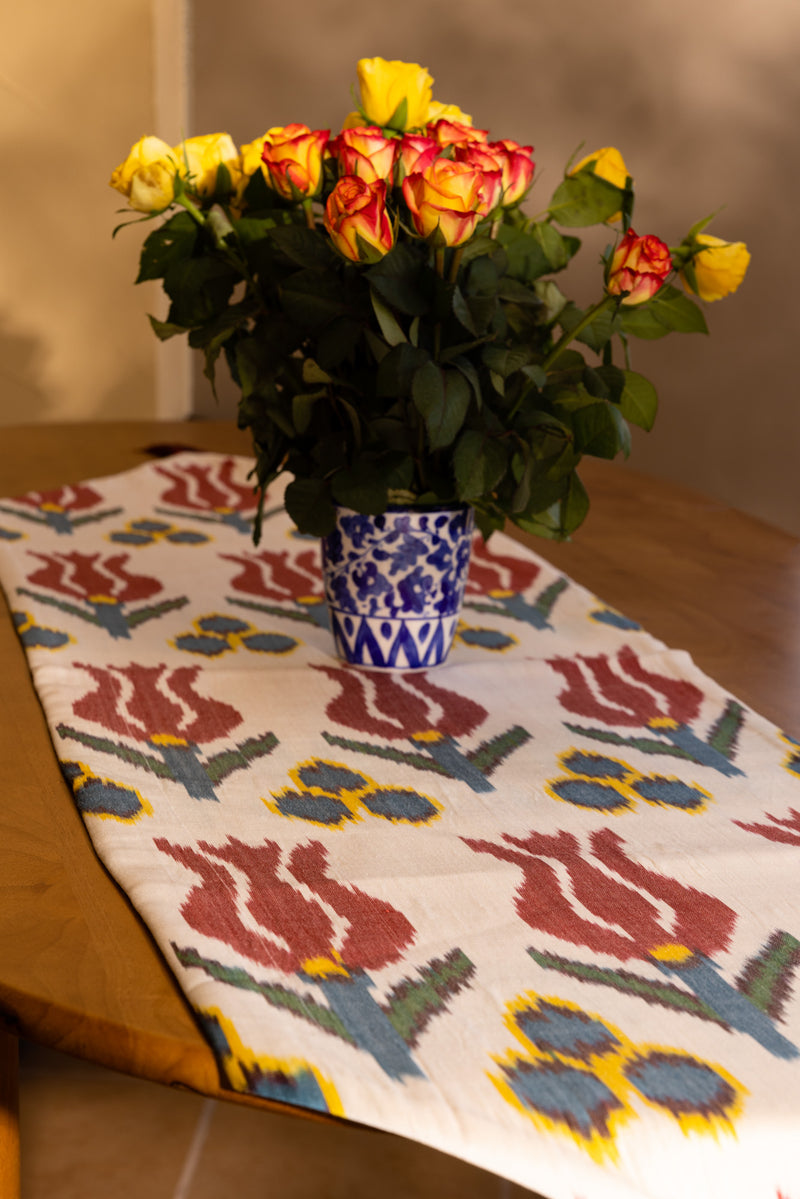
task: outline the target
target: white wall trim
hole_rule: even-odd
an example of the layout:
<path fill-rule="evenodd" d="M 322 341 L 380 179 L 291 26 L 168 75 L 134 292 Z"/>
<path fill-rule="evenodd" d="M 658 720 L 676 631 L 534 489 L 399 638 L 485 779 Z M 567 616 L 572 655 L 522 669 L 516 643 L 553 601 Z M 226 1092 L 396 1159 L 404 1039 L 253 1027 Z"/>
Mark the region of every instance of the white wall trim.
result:
<path fill-rule="evenodd" d="M 189 79 L 190 41 L 189 0 L 151 0 L 153 44 L 154 134 L 174 145 L 190 133 L 188 126 L 190 103 Z M 192 353 L 184 336 L 155 344 L 155 406 L 157 419 L 185 419 L 192 411 Z M 166 297 L 162 295 L 160 318 L 165 319 L 168 305 Z"/>

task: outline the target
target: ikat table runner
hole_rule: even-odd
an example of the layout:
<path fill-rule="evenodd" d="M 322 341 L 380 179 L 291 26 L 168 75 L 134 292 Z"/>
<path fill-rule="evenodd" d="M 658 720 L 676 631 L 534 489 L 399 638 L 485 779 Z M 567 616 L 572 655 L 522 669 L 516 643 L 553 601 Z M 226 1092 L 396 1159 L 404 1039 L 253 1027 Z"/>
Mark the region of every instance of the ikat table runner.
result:
<path fill-rule="evenodd" d="M 673 651 L 508 538 L 477 541 L 457 643 L 444 667 L 401 675 L 348 669 L 333 656 L 314 541 L 293 532 L 276 490 L 268 497 L 262 546 L 251 543 L 252 496 L 246 459 L 183 453 L 120 475 L 0 502 L 0 572 L 60 761 L 98 853 L 148 924 L 207 1033 L 227 1087 L 333 1113 L 424 1142 L 556 1199 L 800 1199 L 800 746 L 702 675 L 685 653 Z"/>

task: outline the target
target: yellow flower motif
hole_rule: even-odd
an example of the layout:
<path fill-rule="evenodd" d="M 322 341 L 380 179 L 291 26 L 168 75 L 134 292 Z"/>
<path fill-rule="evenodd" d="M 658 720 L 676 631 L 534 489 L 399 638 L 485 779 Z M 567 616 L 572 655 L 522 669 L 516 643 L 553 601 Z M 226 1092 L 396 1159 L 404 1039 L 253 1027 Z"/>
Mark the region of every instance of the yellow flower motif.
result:
<path fill-rule="evenodd" d="M 243 175 L 241 157 L 231 137 L 226 133 L 216 133 L 186 139 L 174 148 L 173 154 L 177 159 L 181 175 L 186 178 L 189 189 L 200 196 L 212 195 L 216 187 L 218 167 L 223 164 L 229 172 L 232 190 L 237 191 Z"/>
<path fill-rule="evenodd" d="M 132 146 L 127 159 L 112 172 L 110 186 L 126 196 L 131 207 L 138 211 L 147 213 L 161 211 L 172 203 L 174 196 L 174 179 L 178 168 L 174 152 L 168 144 L 155 136 L 144 136 Z"/>
<path fill-rule="evenodd" d="M 378 57 L 358 61 L 357 68 L 362 107 L 370 123 L 382 127 L 390 126 L 401 132 L 411 128 L 419 128 L 425 125 L 431 104 L 433 80 L 426 68 L 416 64 L 399 61 L 388 61 Z M 405 101 L 405 113 L 400 109 Z"/>
<path fill-rule="evenodd" d="M 703 301 L 715 301 L 735 292 L 745 277 L 751 256 L 744 242 L 730 243 L 714 236 L 700 233 L 696 235 L 694 240 L 701 247 L 693 258 L 694 286 L 690 284 L 685 274 L 681 271 L 681 277 L 687 291 L 698 295 Z"/>
<path fill-rule="evenodd" d="M 628 175 L 628 171 L 621 154 L 615 147 L 604 147 L 586 156 L 571 168 L 569 174 L 574 175 L 583 169 L 591 166 L 594 174 L 619 188 L 624 189 Z"/>

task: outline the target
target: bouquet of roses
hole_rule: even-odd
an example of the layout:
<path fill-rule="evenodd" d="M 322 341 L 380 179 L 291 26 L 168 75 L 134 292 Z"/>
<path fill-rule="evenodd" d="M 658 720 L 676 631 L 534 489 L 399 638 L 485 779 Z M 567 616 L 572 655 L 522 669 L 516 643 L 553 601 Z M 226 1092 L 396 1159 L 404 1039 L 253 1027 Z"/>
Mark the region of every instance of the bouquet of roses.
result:
<path fill-rule="evenodd" d="M 149 318 L 160 339 L 187 332 L 190 345 L 203 350 L 209 380 L 222 353 L 241 394 L 238 423 L 252 431 L 259 489 L 288 471 L 285 506 L 301 531 L 323 536 L 333 528 L 336 504 L 374 515 L 393 505 L 470 503 L 485 537 L 509 519 L 526 531 L 564 539 L 583 521 L 589 500 L 576 472 L 583 455 L 611 458 L 630 449 L 629 422 L 650 429 L 658 402 L 653 384 L 630 368 L 629 339 L 708 330 L 693 296 L 713 301 L 736 290 L 750 261 L 746 247 L 707 235 L 700 220 L 676 248 L 633 229 L 634 184 L 617 149 L 603 148 L 569 165 L 552 198 L 531 218 L 520 207 L 535 182 L 532 147 L 492 138 L 457 107 L 432 101 L 432 77 L 417 64 L 372 59 L 359 61 L 360 108 L 336 135 L 299 124 L 276 127 L 238 150 L 227 133 L 189 138 L 173 149 L 156 137 L 142 137 L 110 181 L 146 219 L 165 217 L 144 241 L 137 281 L 160 278 L 171 303 L 166 321 Z M 585 310 L 572 303 L 556 281 L 582 245 L 571 230 L 597 224 L 609 225 L 611 240 L 598 265 L 598 301 Z"/>

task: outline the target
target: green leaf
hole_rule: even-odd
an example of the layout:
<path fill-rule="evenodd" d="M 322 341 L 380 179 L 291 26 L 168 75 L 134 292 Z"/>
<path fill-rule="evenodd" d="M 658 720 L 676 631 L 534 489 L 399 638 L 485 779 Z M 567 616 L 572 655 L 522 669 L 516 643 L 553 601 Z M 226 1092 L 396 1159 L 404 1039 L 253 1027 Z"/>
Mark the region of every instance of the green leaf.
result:
<path fill-rule="evenodd" d="M 536 385 L 540 389 L 544 387 L 547 383 L 547 374 L 540 365 L 527 365 L 522 367 L 522 373 Z"/>
<path fill-rule="evenodd" d="M 578 475 L 574 472 L 569 481 L 567 493 L 561 504 L 560 536 L 565 539 L 580 526 L 588 513 L 590 503 L 588 495 Z"/>
<path fill-rule="evenodd" d="M 378 296 L 374 290 L 370 288 L 370 299 L 383 336 L 387 343 L 392 347 L 408 341 L 405 334 L 394 315 L 391 311 Z"/>
<path fill-rule="evenodd" d="M 404 132 L 406 128 L 408 105 L 407 97 L 404 96 L 401 100 L 392 114 L 387 121 L 384 127 L 397 132 Z"/>
<path fill-rule="evenodd" d="M 148 316 L 151 326 L 158 339 L 163 341 L 180 334 L 187 332 L 186 326 L 184 326 L 160 320 L 149 314 Z"/>
<path fill-rule="evenodd" d="M 442 371 L 434 362 L 430 361 L 414 372 L 411 390 L 413 402 L 425 421 L 430 449 L 435 450 L 451 444 L 464 422 L 472 394 L 470 386 L 464 376 L 457 370 Z"/>
<path fill-rule="evenodd" d="M 482 353 L 482 360 L 488 369 L 505 379 L 528 364 L 530 355 L 527 349 L 510 349 L 491 346 L 487 346 Z"/>
<path fill-rule="evenodd" d="M 391 348 L 380 361 L 376 376 L 376 391 L 378 396 L 399 397 L 410 395 L 412 380 L 417 370 L 430 361 L 430 355 L 424 350 L 405 342 Z"/>
<path fill-rule="evenodd" d="M 190 259 L 194 250 L 199 232 L 198 225 L 188 212 L 182 211 L 148 235 L 143 244 L 136 283 L 164 277 L 168 270 L 179 262 Z"/>
<path fill-rule="evenodd" d="M 254 217 L 248 216 L 234 221 L 234 228 L 241 245 L 248 246 L 257 242 L 262 243 L 276 226 L 276 220 L 271 217 Z"/>
<path fill-rule="evenodd" d="M 482 402 L 482 396 L 479 377 L 474 365 L 464 356 L 458 355 L 449 360 L 464 375 L 471 387 L 479 409 Z"/>
<path fill-rule="evenodd" d="M 320 232 L 301 225 L 277 226 L 273 220 L 266 231 L 272 243 L 291 261 L 303 267 L 314 269 L 326 269 L 336 262 L 336 256 L 327 238 Z M 243 222 L 237 226 L 237 231 Z"/>
<path fill-rule="evenodd" d="M 302 377 L 304 383 L 327 383 L 331 382 L 331 376 L 324 370 L 311 358 L 304 358 L 302 366 Z"/>
<path fill-rule="evenodd" d="M 216 258 L 204 257 L 174 262 L 169 268 L 164 278 L 164 287 L 172 301 L 168 318 L 170 323 L 193 327 L 205 324 L 221 313 L 227 306 L 234 288 L 241 278 L 238 272 L 226 263 Z"/>
<path fill-rule="evenodd" d="M 377 515 L 385 511 L 388 502 L 386 478 L 376 463 L 361 458 L 352 468 L 342 470 L 336 473 L 331 481 L 331 486 L 334 498 L 340 504 L 361 513 Z"/>
<path fill-rule="evenodd" d="M 620 403 L 625 384 L 625 372 L 612 364 L 608 364 L 593 368 L 593 374 L 599 377 L 606 389 L 606 397 L 616 403 Z"/>
<path fill-rule="evenodd" d="M 453 464 L 458 496 L 464 502 L 471 502 L 490 494 L 501 480 L 507 468 L 508 462 L 507 451 L 502 443 L 476 430 L 466 430 L 460 436 L 453 455 Z"/>
<path fill-rule="evenodd" d="M 453 312 L 456 318 L 463 327 L 475 337 L 479 337 L 479 331 L 476 327 L 471 311 L 463 294 L 458 285 L 453 292 Z"/>
<path fill-rule="evenodd" d="M 286 488 L 284 499 L 286 511 L 301 533 L 324 536 L 334 530 L 336 515 L 327 481 L 322 479 L 309 478 L 307 479 L 294 479 Z"/>
<path fill-rule="evenodd" d="M 301 393 L 292 397 L 292 422 L 298 434 L 302 435 L 306 433 L 310 427 L 314 406 L 317 400 L 326 395 L 324 389 L 311 393 Z"/>
<path fill-rule="evenodd" d="M 619 400 L 620 412 L 625 419 L 647 431 L 653 427 L 658 407 L 658 399 L 655 387 L 642 375 L 632 371 L 624 371 L 624 386 Z"/>
<path fill-rule="evenodd" d="M 566 177 L 555 191 L 547 211 L 560 224 L 569 227 L 582 227 L 603 223 L 621 210 L 625 192 L 590 171 L 581 171 L 574 175 Z"/>
<path fill-rule="evenodd" d="M 349 315 L 347 302 L 343 294 L 341 282 L 336 273 L 307 269 L 295 273 L 285 280 L 281 292 L 284 310 L 291 319 L 312 329 L 317 329 L 338 317 Z"/>
<path fill-rule="evenodd" d="M 501 225 L 497 234 L 497 239 L 503 247 L 507 256 L 509 276 L 525 283 L 530 283 L 551 271 L 553 267 L 540 241 L 536 236 L 506 225 Z"/>
<path fill-rule="evenodd" d="M 360 417 L 354 406 L 340 395 L 336 397 L 336 404 L 340 410 L 344 412 L 347 417 L 351 427 L 356 446 L 360 449 L 362 442 L 362 438 Z"/>
<path fill-rule="evenodd" d="M 657 339 L 672 331 L 709 333 L 702 310 L 694 301 L 670 285 L 664 285 L 652 299 L 641 305 L 621 305 L 619 312 L 621 328 L 625 332 L 644 339 Z"/>
<path fill-rule="evenodd" d="M 660 289 L 649 303 L 658 320 L 672 330 L 684 332 L 696 332 L 709 333 L 704 315 L 699 306 L 686 295 L 670 285 L 666 285 Z"/>
<path fill-rule="evenodd" d="M 381 297 L 396 310 L 410 316 L 422 316 L 430 311 L 431 302 L 423 283 L 427 270 L 418 250 L 404 243 L 399 243 L 376 264 L 365 271 L 364 276 Z"/>
<path fill-rule="evenodd" d="M 562 234 L 549 222 L 538 222 L 532 226 L 531 233 L 539 244 L 553 271 L 559 271 L 565 268 L 571 259 L 577 252 L 581 244 L 579 239 Z"/>
<path fill-rule="evenodd" d="M 566 298 L 556 283 L 551 280 L 539 279 L 534 282 L 534 288 L 543 305 L 543 313 L 544 323 L 550 324 L 556 320 L 568 302 Z"/>
<path fill-rule="evenodd" d="M 572 425 L 575 436 L 576 448 L 579 452 L 605 459 L 613 459 L 621 447 L 619 440 L 618 425 L 614 418 L 619 413 L 607 403 L 600 401 L 579 409 L 573 414 Z"/>
<path fill-rule="evenodd" d="M 497 294 L 500 298 L 517 304 L 540 307 L 542 302 L 537 293 L 519 281 L 509 276 L 500 281 L 497 291 Z"/>
<path fill-rule="evenodd" d="M 575 339 L 596 352 L 600 352 L 608 342 L 615 331 L 615 314 L 606 308 L 598 313 L 594 319 Z M 559 314 L 558 322 L 566 332 L 571 332 L 584 317 L 586 313 L 569 302 Z"/>

